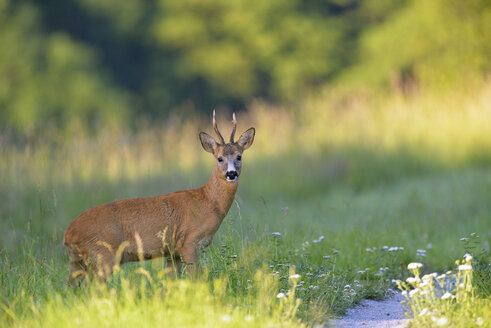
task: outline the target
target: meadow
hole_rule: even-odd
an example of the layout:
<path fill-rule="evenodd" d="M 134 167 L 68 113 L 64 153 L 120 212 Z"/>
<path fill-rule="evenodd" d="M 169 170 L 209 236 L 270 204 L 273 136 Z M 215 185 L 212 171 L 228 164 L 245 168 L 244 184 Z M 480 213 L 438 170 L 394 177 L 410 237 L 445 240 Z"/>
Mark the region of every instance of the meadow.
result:
<path fill-rule="evenodd" d="M 116 199 L 148 196 L 201 186 L 210 176 L 213 159 L 201 149 L 197 136 L 200 130 L 211 131 L 211 117 L 171 118 L 161 127 L 141 122 L 137 131 L 113 127 L 102 128 L 93 134 L 77 129 L 70 132 L 51 131 L 30 135 L 20 141 L 6 131 L 0 138 L 0 326 L 27 327 L 99 326 L 104 327 L 168 325 L 174 327 L 266 326 L 297 327 L 324 324 L 364 298 L 382 299 L 398 286 L 395 281 L 410 278 L 409 263 L 422 262 L 424 273 L 457 270 L 456 262 L 466 253 L 473 255 L 472 299 L 478 304 L 468 308 L 472 315 L 449 316 L 447 325 L 456 320 L 460 326 L 473 327 L 490 317 L 489 304 L 491 294 L 489 258 L 491 227 L 491 82 L 447 93 L 414 93 L 375 97 L 365 94 L 345 95 L 340 91 L 312 95 L 293 108 L 277 107 L 261 102 L 251 103 L 247 112 L 238 116 L 238 134 L 253 125 L 257 132 L 255 143 L 244 155 L 243 171 L 236 200 L 210 247 L 201 253 L 202 274 L 199 280 L 171 279 L 162 260 L 124 265 L 108 283 L 94 283 L 74 291 L 65 286 L 69 260 L 61 243 L 64 230 L 70 221 L 87 208 Z M 229 127 L 219 110 L 219 127 L 226 132 Z M 418 327 L 437 325 L 436 320 L 420 321 Z"/>

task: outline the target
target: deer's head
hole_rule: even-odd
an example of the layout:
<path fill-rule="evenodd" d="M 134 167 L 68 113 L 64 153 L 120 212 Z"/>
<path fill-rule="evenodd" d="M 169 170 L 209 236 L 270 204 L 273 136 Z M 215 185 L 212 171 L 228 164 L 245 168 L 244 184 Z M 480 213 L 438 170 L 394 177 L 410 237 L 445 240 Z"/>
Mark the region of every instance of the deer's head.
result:
<path fill-rule="evenodd" d="M 254 128 L 250 128 L 241 135 L 237 141 L 234 141 L 234 139 L 237 123 L 234 112 L 233 117 L 233 127 L 230 138 L 230 142 L 227 144 L 218 129 L 215 118 L 215 111 L 213 111 L 213 127 L 220 141 L 221 142 L 216 142 L 213 137 L 202 131 L 199 135 L 203 148 L 208 152 L 214 155 L 217 161 L 217 165 L 221 173 L 220 179 L 222 178 L 229 182 L 237 182 L 241 171 L 242 161 L 242 153 L 251 146 L 254 140 L 255 130 Z"/>

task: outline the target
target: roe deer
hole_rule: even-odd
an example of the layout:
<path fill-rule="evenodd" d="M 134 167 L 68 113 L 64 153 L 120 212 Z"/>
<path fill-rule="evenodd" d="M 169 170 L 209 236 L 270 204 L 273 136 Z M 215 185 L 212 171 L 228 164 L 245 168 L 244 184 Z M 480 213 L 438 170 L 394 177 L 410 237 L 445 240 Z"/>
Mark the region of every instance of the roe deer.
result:
<path fill-rule="evenodd" d="M 89 271 L 97 274 L 100 278 L 105 279 L 111 275 L 114 267 L 127 262 L 158 257 L 166 257 L 169 266 L 175 263 L 179 272 L 182 267 L 182 261 L 190 265 L 186 267 L 192 277 L 196 277 L 199 250 L 209 245 L 232 204 L 238 185 L 242 162 L 242 153 L 252 145 L 256 129 L 251 128 L 244 132 L 235 143 L 234 138 L 237 122 L 233 113 L 233 127 L 229 144 L 225 142 L 218 129 L 213 110 L 213 126 L 220 142 L 216 142 L 213 137 L 203 132 L 199 135 L 203 148 L 214 156 L 216 160 L 211 176 L 207 183 L 200 188 L 176 192 L 153 197 L 118 200 L 88 209 L 70 223 L 64 234 L 64 242 L 69 254 L 69 270 L 68 283 L 75 287 L 80 283 Z M 115 256 L 114 251 L 121 249 L 120 256 Z"/>

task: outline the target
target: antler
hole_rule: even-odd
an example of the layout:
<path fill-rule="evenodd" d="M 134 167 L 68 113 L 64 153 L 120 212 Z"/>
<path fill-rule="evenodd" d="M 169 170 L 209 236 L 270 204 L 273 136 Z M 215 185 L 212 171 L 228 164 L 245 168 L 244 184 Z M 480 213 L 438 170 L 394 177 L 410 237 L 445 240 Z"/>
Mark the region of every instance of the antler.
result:
<path fill-rule="evenodd" d="M 224 139 L 219 131 L 216 123 L 215 114 L 215 110 L 213 110 L 213 126 L 216 133 L 220 140 L 221 144 L 223 144 L 224 146 L 225 142 Z"/>
<path fill-rule="evenodd" d="M 233 127 L 230 138 L 230 142 L 233 143 L 234 141 L 234 137 L 236 130 L 237 123 L 235 113 L 234 111 L 233 115 L 233 119 L 232 121 Z"/>

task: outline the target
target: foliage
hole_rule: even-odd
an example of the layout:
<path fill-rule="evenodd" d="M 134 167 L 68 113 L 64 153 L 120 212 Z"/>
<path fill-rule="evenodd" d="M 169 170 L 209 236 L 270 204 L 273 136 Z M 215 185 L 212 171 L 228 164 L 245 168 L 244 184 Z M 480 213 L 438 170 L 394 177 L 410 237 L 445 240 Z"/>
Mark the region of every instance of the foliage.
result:
<path fill-rule="evenodd" d="M 418 87 L 431 90 L 452 89 L 462 84 L 479 85 L 489 73 L 490 6 L 488 1 L 422 1 L 330 0 L 321 2 L 281 0 L 263 1 L 188 0 L 184 1 L 151 0 L 147 1 L 128 0 L 123 2 L 115 0 L 18 1 L 0 0 L 1 29 L 0 41 L 5 49 L 0 56 L 0 129 L 12 128 L 20 134 L 33 128 L 47 130 L 55 126 L 70 130 L 79 125 L 93 128 L 107 123 L 129 125 L 141 118 L 164 118 L 174 111 L 190 114 L 219 106 L 238 109 L 248 105 L 254 99 L 291 106 L 299 111 L 299 100 L 312 92 L 334 87 L 366 88 L 372 91 L 389 84 L 393 89 L 409 91 Z"/>
<path fill-rule="evenodd" d="M 69 131 L 78 125 L 86 126 L 113 124 L 121 124 L 128 119 L 129 109 L 124 92 L 110 81 L 109 77 L 100 72 L 101 66 L 97 59 L 97 54 L 87 45 L 76 41 L 66 32 L 44 33 L 37 8 L 30 4 L 20 3 L 15 4 L 9 0 L 1 0 L 0 5 L 0 41 L 3 49 L 0 55 L 0 79 L 2 86 L 0 93 L 0 120 L 4 128 L 10 126 L 21 131 L 28 131 L 41 126 L 46 130 L 58 126 Z"/>

